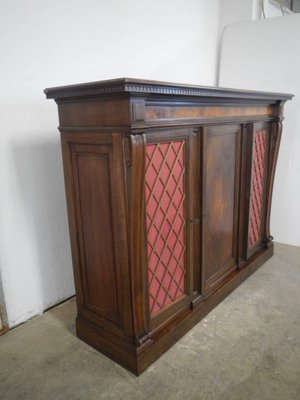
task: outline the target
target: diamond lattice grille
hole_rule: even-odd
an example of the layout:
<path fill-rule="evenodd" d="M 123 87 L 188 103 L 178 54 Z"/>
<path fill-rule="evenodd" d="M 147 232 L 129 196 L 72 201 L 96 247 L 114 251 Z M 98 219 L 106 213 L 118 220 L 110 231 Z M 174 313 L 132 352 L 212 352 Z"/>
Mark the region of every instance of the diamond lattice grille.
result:
<path fill-rule="evenodd" d="M 252 169 L 251 195 L 250 214 L 250 233 L 249 237 L 248 246 L 251 247 L 258 242 L 261 237 L 262 219 L 263 200 L 264 184 L 265 171 L 266 151 L 266 130 L 261 130 L 256 132 L 255 136 L 254 147 L 254 151 Z"/>
<path fill-rule="evenodd" d="M 146 144 L 146 175 L 145 180 L 147 240 L 148 264 L 149 296 L 150 313 L 152 317 L 179 298 L 185 294 L 185 211 L 185 181 L 184 140 L 150 144 Z"/>

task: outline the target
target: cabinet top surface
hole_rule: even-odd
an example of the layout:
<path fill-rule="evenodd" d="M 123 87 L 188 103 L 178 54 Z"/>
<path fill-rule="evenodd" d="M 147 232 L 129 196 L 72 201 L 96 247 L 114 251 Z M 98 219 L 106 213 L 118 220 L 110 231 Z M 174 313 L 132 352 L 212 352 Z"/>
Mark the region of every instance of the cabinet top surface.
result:
<path fill-rule="evenodd" d="M 47 98 L 60 99 L 69 98 L 97 96 L 131 94 L 131 95 L 148 96 L 154 95 L 165 96 L 179 96 L 208 97 L 238 99 L 276 100 L 283 101 L 291 99 L 294 95 L 287 93 L 263 92 L 262 91 L 244 90 L 228 88 L 212 87 L 195 85 L 178 83 L 174 83 L 128 78 L 120 78 L 118 79 L 106 80 L 58 87 L 48 88 L 44 90 Z"/>

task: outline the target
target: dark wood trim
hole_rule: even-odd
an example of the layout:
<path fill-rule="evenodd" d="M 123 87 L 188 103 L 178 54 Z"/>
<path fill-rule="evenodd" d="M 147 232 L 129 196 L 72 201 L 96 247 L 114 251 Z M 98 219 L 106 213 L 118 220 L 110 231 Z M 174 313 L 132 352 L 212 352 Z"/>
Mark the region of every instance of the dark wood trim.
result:
<path fill-rule="evenodd" d="M 237 243 L 237 265 L 240 270 L 243 266 L 245 258 L 246 260 L 245 254 L 244 243 L 246 239 L 248 228 L 245 226 L 248 225 L 248 220 L 244 216 L 249 214 L 249 202 L 247 196 L 249 195 L 247 181 L 248 183 L 248 173 L 247 168 L 248 164 L 247 159 L 248 151 L 247 147 L 249 134 L 253 131 L 248 132 L 251 127 L 249 124 L 242 124 L 241 126 L 240 161 L 239 188 L 239 196 L 238 219 L 238 237 L 240 238 Z"/>
<path fill-rule="evenodd" d="M 248 243 L 250 224 L 250 207 L 251 185 L 253 154 L 254 130 L 254 123 L 245 125 L 244 135 L 243 158 L 244 173 L 243 184 L 243 197 L 241 204 L 243 205 L 244 211 L 241 211 L 241 226 L 243 226 L 243 239 L 240 241 L 242 242 L 241 261 L 239 264 L 240 269 L 246 265 L 244 261 L 248 259 Z"/>
<path fill-rule="evenodd" d="M 106 95 L 113 94 L 130 93 L 148 95 L 152 94 L 157 95 L 186 96 L 219 97 L 225 98 L 269 100 L 286 100 L 291 99 L 293 95 L 289 94 L 264 92 L 225 88 L 209 87 L 194 85 L 173 83 L 127 78 L 116 79 L 79 84 L 44 89 L 47 98 L 52 98 L 56 99 Z"/>
<path fill-rule="evenodd" d="M 192 306 L 195 307 L 202 299 L 203 287 L 203 280 L 201 264 L 202 254 L 201 246 L 202 240 L 202 204 L 203 198 L 202 194 L 203 182 L 203 140 L 203 127 L 193 128 L 193 151 L 192 155 L 194 168 L 193 169 L 193 199 L 193 206 L 192 210 L 193 212 L 192 219 L 197 223 L 193 223 L 193 272 L 194 270 L 193 279 L 193 293 Z"/>
<path fill-rule="evenodd" d="M 208 126 L 217 124 L 230 125 L 233 123 L 251 123 L 263 121 L 270 121 L 274 120 L 274 116 L 261 115 L 263 116 L 252 115 L 247 116 L 223 117 L 214 117 L 212 116 L 208 118 L 204 117 L 203 118 L 181 119 L 164 119 L 158 120 L 133 123 L 133 128 L 138 132 L 141 130 L 152 129 L 153 127 L 160 128 L 171 128 L 175 127 L 177 128 L 181 127 L 188 126 L 194 127 L 198 125 L 201 126 Z"/>

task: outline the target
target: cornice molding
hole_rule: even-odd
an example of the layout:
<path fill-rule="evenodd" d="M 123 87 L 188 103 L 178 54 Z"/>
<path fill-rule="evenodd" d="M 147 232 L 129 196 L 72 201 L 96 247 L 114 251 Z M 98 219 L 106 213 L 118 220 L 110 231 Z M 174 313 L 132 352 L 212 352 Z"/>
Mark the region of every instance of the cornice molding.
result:
<path fill-rule="evenodd" d="M 190 96 L 195 97 L 214 97 L 236 99 L 267 100 L 280 101 L 291 99 L 294 95 L 288 94 L 241 90 L 222 88 L 178 84 L 163 82 L 149 81 L 125 78 L 115 80 L 94 82 L 83 84 L 49 88 L 43 90 L 47 98 L 64 99 L 78 97 L 84 97 L 110 95 L 123 93 L 143 95 L 147 96 L 152 95 Z"/>

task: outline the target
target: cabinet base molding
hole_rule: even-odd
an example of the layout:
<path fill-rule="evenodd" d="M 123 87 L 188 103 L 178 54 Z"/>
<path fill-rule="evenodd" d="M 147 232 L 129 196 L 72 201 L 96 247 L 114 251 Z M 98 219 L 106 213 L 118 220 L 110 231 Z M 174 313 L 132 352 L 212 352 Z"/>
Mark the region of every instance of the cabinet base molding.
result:
<path fill-rule="evenodd" d="M 224 299 L 236 288 L 268 260 L 273 254 L 273 244 L 269 248 L 261 251 L 253 257 L 252 261 L 245 266 L 241 271 L 237 271 L 214 293 L 204 301 L 186 311 L 184 314 L 168 323 L 165 327 L 161 326 L 155 333 L 149 335 L 149 340 L 143 345 L 138 347 L 133 344 L 117 338 L 114 344 L 111 337 L 107 338 L 96 326 L 77 316 L 76 324 L 77 336 L 85 342 L 110 358 L 120 364 L 131 372 L 138 376 L 170 348 Z"/>

